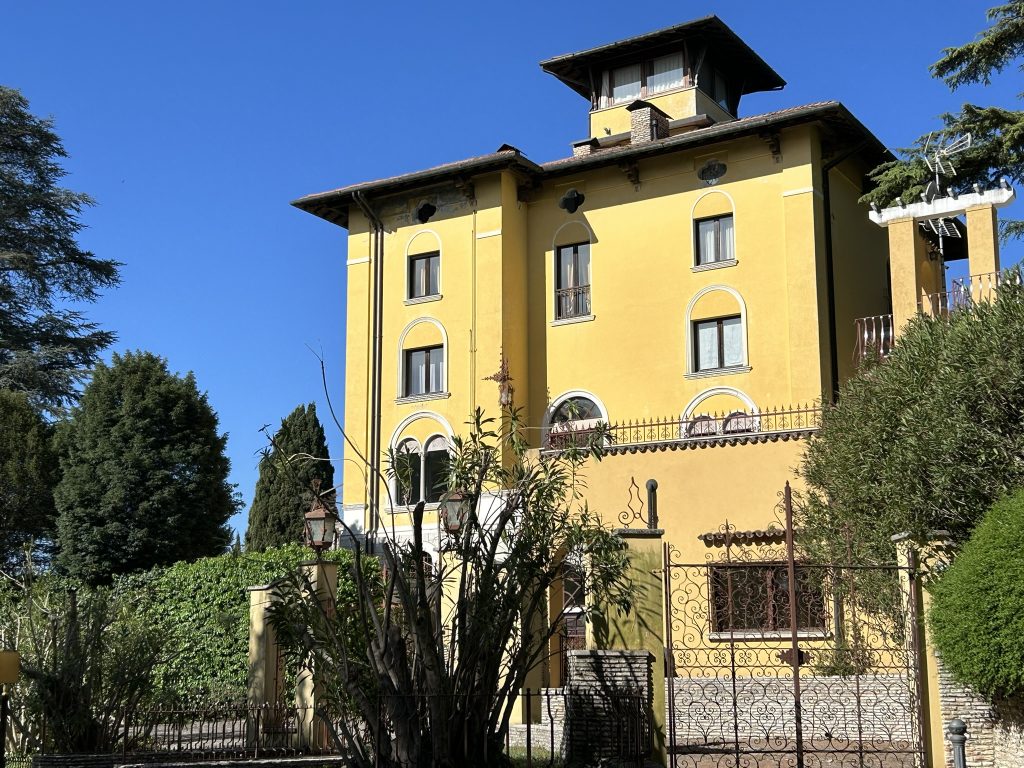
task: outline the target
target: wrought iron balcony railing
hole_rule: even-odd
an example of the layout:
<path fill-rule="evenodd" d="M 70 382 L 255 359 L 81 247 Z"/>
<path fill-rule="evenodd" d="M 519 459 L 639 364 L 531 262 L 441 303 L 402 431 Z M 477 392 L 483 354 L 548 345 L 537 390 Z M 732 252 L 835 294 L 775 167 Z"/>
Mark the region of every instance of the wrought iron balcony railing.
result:
<path fill-rule="evenodd" d="M 589 285 L 580 286 L 556 290 L 555 298 L 556 302 L 556 320 L 567 319 L 577 317 L 583 317 L 591 314 L 591 298 Z"/>
<path fill-rule="evenodd" d="M 601 442 L 601 449 L 607 453 L 631 452 L 648 446 L 669 444 L 682 445 L 741 441 L 762 436 L 779 435 L 814 431 L 820 426 L 821 408 L 816 403 L 802 406 L 758 410 L 695 414 L 688 417 L 674 417 L 625 421 L 610 424 L 599 429 L 590 428 L 549 433 L 544 446 L 545 450 L 563 450 L 570 447 L 567 441 L 571 438 L 575 448 L 587 447 L 580 443 L 591 435 Z"/>
<path fill-rule="evenodd" d="M 859 362 L 874 354 L 884 357 L 888 355 L 894 343 L 893 314 L 886 314 L 855 319 L 855 330 L 856 334 L 854 356 L 855 360 Z"/>
<path fill-rule="evenodd" d="M 1020 286 L 1022 278 L 1020 265 L 1002 272 L 978 274 L 952 280 L 949 290 L 925 295 L 919 304 L 919 311 L 930 316 L 944 315 L 956 310 L 969 308 L 981 302 L 993 300 L 1001 286 L 1011 283 Z"/>

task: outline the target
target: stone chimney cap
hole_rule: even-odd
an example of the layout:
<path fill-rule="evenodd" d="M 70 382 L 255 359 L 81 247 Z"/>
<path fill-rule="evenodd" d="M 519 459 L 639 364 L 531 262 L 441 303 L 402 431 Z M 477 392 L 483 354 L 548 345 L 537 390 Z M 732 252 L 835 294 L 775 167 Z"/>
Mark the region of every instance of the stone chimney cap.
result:
<path fill-rule="evenodd" d="M 668 119 L 671 119 L 666 113 L 654 105 L 644 100 L 638 99 L 626 106 L 625 109 L 630 112 L 645 108 L 650 109 L 654 112 L 663 116 Z"/>

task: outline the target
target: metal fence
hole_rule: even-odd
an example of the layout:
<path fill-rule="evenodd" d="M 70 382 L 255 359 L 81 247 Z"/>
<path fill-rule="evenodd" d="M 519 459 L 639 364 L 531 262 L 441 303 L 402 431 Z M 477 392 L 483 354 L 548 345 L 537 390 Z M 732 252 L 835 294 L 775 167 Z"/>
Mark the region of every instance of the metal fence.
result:
<path fill-rule="evenodd" d="M 111 756 L 115 765 L 130 763 L 222 761 L 313 755 L 346 757 L 346 747 L 331 735 L 341 732 L 340 724 L 357 734 L 378 765 L 394 767 L 419 764 L 419 755 L 404 759 L 395 752 L 393 740 L 399 730 L 384 705 L 379 710 L 381 721 L 390 724 L 374 739 L 367 725 L 356 717 L 326 719 L 311 707 L 216 703 L 200 706 L 172 706 L 139 708 L 120 712 L 109 730 L 118 732 L 116 742 L 97 754 Z M 563 689 L 524 689 L 516 703 L 511 723 L 490 741 L 483 740 L 478 755 L 486 762 L 495 752 L 505 754 L 514 766 L 558 768 L 572 761 L 611 760 L 617 764 L 641 766 L 651 747 L 650 709 L 639 694 Z M 418 728 L 431 721 L 433 709 L 431 696 L 401 696 Z M 466 705 L 445 710 L 483 713 L 484 717 L 473 721 L 486 723 L 490 702 L 474 699 Z M 471 725 L 462 733 L 447 723 L 449 741 L 478 738 Z M 32 757 L 8 755 L 7 768 L 29 768 Z"/>
<path fill-rule="evenodd" d="M 635 447 L 668 443 L 696 444 L 726 440 L 739 440 L 759 435 L 811 431 L 820 427 L 821 407 L 811 403 L 800 406 L 744 411 L 739 410 L 715 413 L 692 414 L 682 417 L 644 419 L 614 423 L 606 428 L 607 443 L 603 449 L 607 452 L 625 451 Z"/>

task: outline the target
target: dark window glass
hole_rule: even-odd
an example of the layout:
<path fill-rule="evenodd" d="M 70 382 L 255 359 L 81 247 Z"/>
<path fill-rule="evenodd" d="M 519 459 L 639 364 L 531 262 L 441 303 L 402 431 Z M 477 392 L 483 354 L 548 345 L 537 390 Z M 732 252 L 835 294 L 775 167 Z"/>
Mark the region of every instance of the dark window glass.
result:
<path fill-rule="evenodd" d="M 585 397 L 571 397 L 562 402 L 555 411 L 552 417 L 552 423 L 562 423 L 579 420 L 600 419 L 601 413 L 595 402 Z"/>
<path fill-rule="evenodd" d="M 447 483 L 447 474 L 449 459 L 449 454 L 446 448 L 428 449 L 424 456 L 424 500 L 429 503 L 439 502 L 443 494 L 448 490 Z"/>
<path fill-rule="evenodd" d="M 731 261 L 735 259 L 733 216 L 731 214 L 695 221 L 695 228 L 697 264 L 701 265 L 724 261 Z"/>
<path fill-rule="evenodd" d="M 740 315 L 704 321 L 693 322 L 694 344 L 694 356 L 695 370 L 700 371 L 741 366 L 743 361 L 742 325 Z"/>
<path fill-rule="evenodd" d="M 742 631 L 781 631 L 790 629 L 790 600 L 787 565 L 774 564 L 759 564 L 714 565 L 710 574 L 713 608 L 712 627 L 715 632 Z M 797 628 L 801 630 L 824 630 L 826 626 L 826 611 L 820 570 L 798 566 L 795 571 Z"/>
<path fill-rule="evenodd" d="M 412 396 L 431 393 L 443 392 L 443 346 L 436 346 L 405 351 L 405 396 Z"/>
<path fill-rule="evenodd" d="M 439 294 L 439 278 L 440 256 L 438 252 L 411 256 L 409 262 L 409 299 L 420 298 Z"/>
<path fill-rule="evenodd" d="M 395 454 L 395 464 L 393 469 L 397 482 L 398 499 L 397 503 L 407 505 L 416 503 L 420 501 L 421 487 L 421 456 L 415 443 L 406 442 L 401 444 Z"/>
<path fill-rule="evenodd" d="M 556 295 L 555 318 L 560 319 L 589 315 L 591 311 L 590 272 L 589 242 L 571 245 L 558 247 L 556 261 Z"/>

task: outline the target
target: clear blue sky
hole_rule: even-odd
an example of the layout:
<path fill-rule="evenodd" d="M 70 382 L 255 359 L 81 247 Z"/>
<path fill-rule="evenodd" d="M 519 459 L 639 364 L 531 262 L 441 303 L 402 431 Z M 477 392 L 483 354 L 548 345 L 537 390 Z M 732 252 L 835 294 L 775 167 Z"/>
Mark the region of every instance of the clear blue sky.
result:
<path fill-rule="evenodd" d="M 563 157 L 586 132 L 587 102 L 538 68 L 539 60 L 716 13 L 790 83 L 783 91 L 745 97 L 742 115 L 827 99 L 840 100 L 889 146 L 901 146 L 936 125 L 934 116 L 967 100 L 1013 106 L 1020 75 L 1014 68 L 991 87 L 951 93 L 926 71 L 943 47 L 964 43 L 985 26 L 984 12 L 995 0 L 908 2 L 795 2 L 496 3 L 276 2 L 4 2 L 0 83 L 23 90 L 36 114 L 52 116 L 69 152 L 67 187 L 92 194 L 99 204 L 85 214 L 84 246 L 123 263 L 123 284 L 88 309 L 91 317 L 120 335 L 115 350 L 143 348 L 164 356 L 174 371 L 194 371 L 228 434 L 233 479 L 249 506 L 255 481 L 262 424 L 275 424 L 298 404 L 315 400 L 325 413 L 318 363 L 308 346 L 324 353 L 335 407 L 341 407 L 344 359 L 345 232 L 288 206 L 300 195 L 493 151 L 507 141 L 538 162 Z M 1004 265 L 1020 260 L 1024 246 L 1018 243 L 1003 250 Z M 333 453 L 341 455 L 341 436 L 326 423 Z M 1018 202 L 1007 213 L 1024 218 L 1024 204 Z M 245 511 L 231 521 L 244 532 Z"/>

